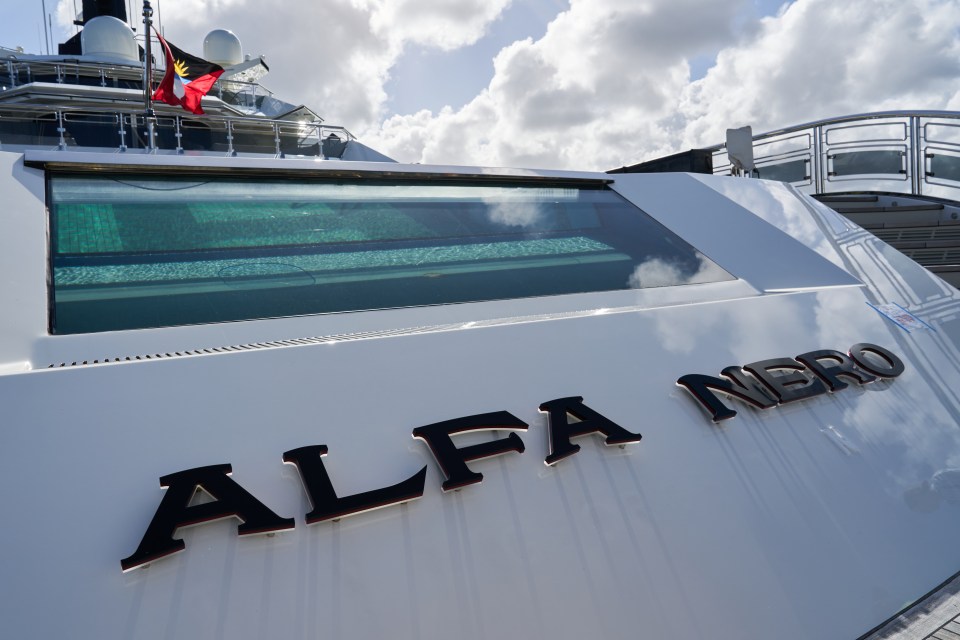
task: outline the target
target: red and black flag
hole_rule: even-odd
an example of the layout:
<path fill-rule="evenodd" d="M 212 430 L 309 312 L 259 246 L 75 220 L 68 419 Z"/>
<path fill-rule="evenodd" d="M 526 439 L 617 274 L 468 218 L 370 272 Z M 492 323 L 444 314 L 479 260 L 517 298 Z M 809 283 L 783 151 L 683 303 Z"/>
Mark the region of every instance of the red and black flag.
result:
<path fill-rule="evenodd" d="M 157 37 L 164 49 L 166 61 L 166 72 L 158 88 L 153 94 L 152 99 L 172 105 L 178 105 L 195 114 L 204 114 L 201 105 L 201 98 L 207 94 L 224 70 L 221 66 L 191 55 L 167 42 L 157 32 Z"/>

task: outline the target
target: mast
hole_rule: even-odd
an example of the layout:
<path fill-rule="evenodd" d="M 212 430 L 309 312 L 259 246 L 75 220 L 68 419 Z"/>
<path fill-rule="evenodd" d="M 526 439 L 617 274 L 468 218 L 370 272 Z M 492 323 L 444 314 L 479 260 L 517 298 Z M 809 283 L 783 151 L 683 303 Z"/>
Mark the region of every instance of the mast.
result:
<path fill-rule="evenodd" d="M 50 55 L 51 51 L 50 36 L 48 30 L 48 22 L 47 13 L 45 5 L 45 0 L 42 0 L 42 21 L 46 46 L 46 54 Z"/>

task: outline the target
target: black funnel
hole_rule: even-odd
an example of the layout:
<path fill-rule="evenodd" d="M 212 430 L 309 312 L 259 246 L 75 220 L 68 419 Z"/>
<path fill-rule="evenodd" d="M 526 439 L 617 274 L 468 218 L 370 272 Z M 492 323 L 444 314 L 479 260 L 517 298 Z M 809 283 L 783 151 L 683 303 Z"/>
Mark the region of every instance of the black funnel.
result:
<path fill-rule="evenodd" d="M 111 16 L 127 23 L 127 14 L 125 0 L 83 0 L 82 9 L 83 21 L 75 21 L 75 24 L 82 26 L 95 17 L 104 16 Z M 82 54 L 80 36 L 78 32 L 66 42 L 58 45 L 58 55 L 78 55 Z"/>
<path fill-rule="evenodd" d="M 112 16 L 117 18 L 124 22 L 127 22 L 127 14 L 124 0 L 83 0 L 82 6 L 83 24 L 96 17 L 103 16 Z"/>

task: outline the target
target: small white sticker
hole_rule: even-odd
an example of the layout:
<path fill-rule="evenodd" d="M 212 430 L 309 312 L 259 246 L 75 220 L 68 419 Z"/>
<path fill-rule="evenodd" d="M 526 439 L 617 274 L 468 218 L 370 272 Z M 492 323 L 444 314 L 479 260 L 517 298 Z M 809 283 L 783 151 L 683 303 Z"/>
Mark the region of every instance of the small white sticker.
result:
<path fill-rule="evenodd" d="M 868 304 L 881 314 L 908 332 L 934 330 L 932 327 L 896 303 L 875 305 L 868 302 Z"/>

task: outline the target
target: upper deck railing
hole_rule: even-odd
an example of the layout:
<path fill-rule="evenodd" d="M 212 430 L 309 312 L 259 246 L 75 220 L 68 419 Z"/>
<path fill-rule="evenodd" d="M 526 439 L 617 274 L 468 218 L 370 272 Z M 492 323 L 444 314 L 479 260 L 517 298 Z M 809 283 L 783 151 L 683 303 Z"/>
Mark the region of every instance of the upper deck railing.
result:
<path fill-rule="evenodd" d="M 0 95 L 31 84 L 38 91 L 25 100 L 0 103 L 0 150 L 31 148 L 127 151 L 132 150 L 212 154 L 233 156 L 252 154 L 277 156 L 340 157 L 348 141 L 356 139 L 345 127 L 322 124 L 322 120 L 308 121 L 275 119 L 259 115 L 213 115 L 194 116 L 180 110 L 158 105 L 156 117 L 149 121 L 143 113 L 142 102 L 136 96 L 143 88 L 142 68 L 134 65 L 71 60 L 19 60 L 12 56 L 0 61 Z M 226 79 L 218 81 L 210 93 L 237 112 L 257 112 L 272 93 L 257 83 Z M 130 91 L 131 99 L 111 94 L 106 101 L 101 89 L 116 89 Z M 63 93 L 50 91 L 49 84 L 62 85 Z M 157 84 L 164 73 L 160 70 L 153 75 Z"/>
<path fill-rule="evenodd" d="M 822 194 L 870 191 L 908 194 L 960 200 L 960 112 L 934 111 L 886 111 L 826 119 L 769 132 L 754 137 L 754 161 L 760 177 L 792 183 L 807 193 Z M 713 173 L 726 175 L 732 173 L 733 168 L 723 144 L 707 149 L 713 152 Z"/>
<path fill-rule="evenodd" d="M 36 82 L 44 82 L 68 85 L 143 90 L 143 74 L 142 67 L 132 65 L 86 62 L 79 60 L 40 61 L 11 59 L 0 62 L 0 92 Z M 210 93 L 229 105 L 246 109 L 257 109 L 265 97 L 272 97 L 273 93 L 258 83 L 228 79 L 218 80 Z M 156 85 L 162 80 L 164 69 L 158 69 L 153 72 L 153 81 Z"/>
<path fill-rule="evenodd" d="M 169 114 L 160 112 L 150 121 L 141 110 L 133 106 L 90 106 L 76 107 L 10 104 L 0 105 L 0 150 L 20 150 L 26 148 L 38 148 L 63 150 L 164 151 L 232 156 L 251 154 L 277 156 L 340 157 L 348 141 L 356 139 L 346 128 L 316 123 L 236 116 Z"/>

